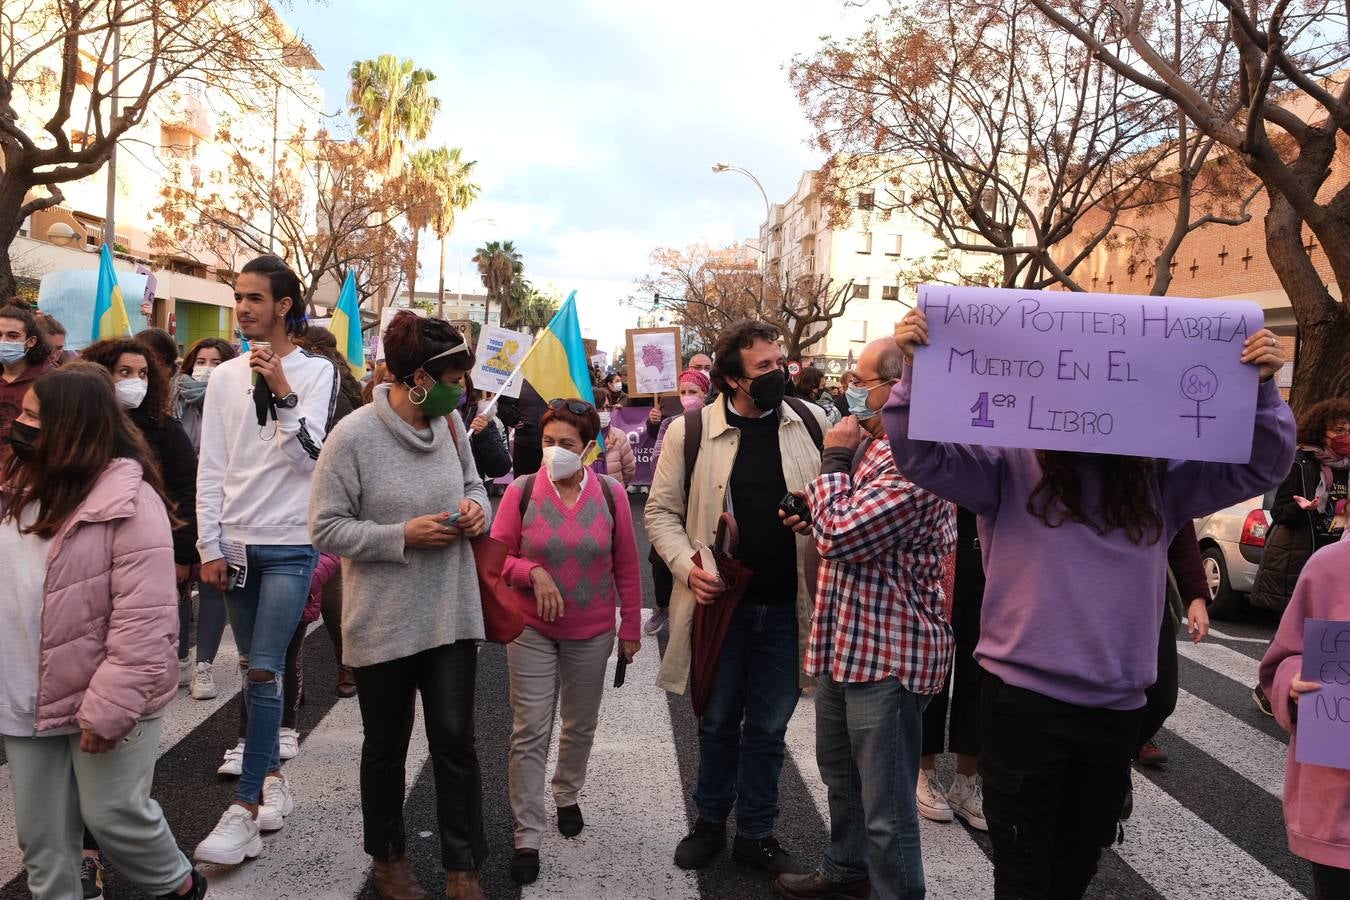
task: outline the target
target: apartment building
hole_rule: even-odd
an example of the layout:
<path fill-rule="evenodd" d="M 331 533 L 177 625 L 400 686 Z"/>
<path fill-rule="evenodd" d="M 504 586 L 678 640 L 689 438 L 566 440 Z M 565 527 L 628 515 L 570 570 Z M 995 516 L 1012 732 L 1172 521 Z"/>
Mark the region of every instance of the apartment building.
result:
<path fill-rule="evenodd" d="M 227 242 L 205 234 L 196 245 L 155 248 L 151 245 L 165 188 L 173 186 L 230 196 L 229 166 L 236 153 L 245 155 L 267 172 L 273 164 L 286 165 L 286 146 L 295 136 L 316 134 L 323 116 L 324 93 L 313 73 L 323 68 L 310 49 L 270 6 L 264 18 L 267 32 L 283 51 L 274 87 L 255 96 L 224 90 L 208 75 L 184 78 L 156 96 L 139 123 L 119 141 L 115 179 L 115 255 L 118 272 L 149 271 L 155 276 L 153 298 L 146 298 L 148 316 L 140 316 L 139 295 L 123 286 L 134 327 L 148 322 L 171 330 L 181 348 L 205 336 L 233 336 L 232 274 L 253 254 L 247 251 L 220 252 Z M 28 217 L 10 251 L 16 273 L 28 289 L 38 288 L 41 306 L 63 321 L 70 332 L 70 346 L 77 348 L 88 341 L 93 299 L 81 290 L 57 290 L 53 285 L 84 285 L 81 278 L 52 278 L 44 295 L 41 285 L 45 276 L 70 270 L 97 270 L 99 249 L 105 238 L 109 171 L 106 166 L 88 178 L 60 185 L 66 202 Z M 15 96 L 18 113 L 29 133 L 41 132 L 40 122 L 50 115 L 53 97 L 37 93 Z M 71 122 L 87 119 L 88 92 L 77 89 Z M 270 233 L 266 202 L 251 204 L 262 209 L 249 223 L 260 234 Z M 96 57 L 82 54 L 80 84 L 91 85 Z M 76 130 L 70 137 L 78 143 L 83 136 Z M 142 283 L 131 277 L 128 286 Z"/>

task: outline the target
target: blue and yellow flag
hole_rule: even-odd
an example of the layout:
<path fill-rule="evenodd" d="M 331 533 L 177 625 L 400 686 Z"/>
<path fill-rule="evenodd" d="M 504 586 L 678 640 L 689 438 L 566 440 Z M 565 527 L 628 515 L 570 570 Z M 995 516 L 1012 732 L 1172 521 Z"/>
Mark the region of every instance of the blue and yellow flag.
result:
<path fill-rule="evenodd" d="M 114 266 L 109 246 L 105 243 L 102 247 L 95 306 L 93 315 L 91 340 L 96 341 L 107 338 L 130 336 L 131 332 L 130 322 L 126 309 Z"/>
<path fill-rule="evenodd" d="M 349 270 L 340 293 L 339 300 L 333 312 L 329 328 L 335 337 L 338 349 L 346 358 L 351 371 L 358 380 L 364 377 L 366 371 L 364 346 L 362 336 L 360 305 L 354 272 Z"/>
<path fill-rule="evenodd" d="M 527 357 L 520 366 L 521 373 L 546 402 L 558 398 L 578 398 L 594 404 L 595 400 L 591 380 L 591 372 L 580 330 L 573 291 L 546 327 L 536 335 Z M 602 449 L 604 440 L 600 437 L 596 440 Z"/>

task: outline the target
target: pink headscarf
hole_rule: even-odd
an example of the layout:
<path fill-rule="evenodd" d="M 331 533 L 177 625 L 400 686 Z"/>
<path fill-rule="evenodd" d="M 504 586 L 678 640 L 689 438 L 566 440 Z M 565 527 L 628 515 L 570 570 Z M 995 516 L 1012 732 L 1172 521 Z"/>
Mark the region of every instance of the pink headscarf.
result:
<path fill-rule="evenodd" d="M 708 375 L 700 370 L 694 369 L 686 369 L 679 377 L 678 382 L 681 386 L 687 383 L 692 383 L 699 389 L 702 394 L 706 395 L 710 389 L 711 385 Z"/>

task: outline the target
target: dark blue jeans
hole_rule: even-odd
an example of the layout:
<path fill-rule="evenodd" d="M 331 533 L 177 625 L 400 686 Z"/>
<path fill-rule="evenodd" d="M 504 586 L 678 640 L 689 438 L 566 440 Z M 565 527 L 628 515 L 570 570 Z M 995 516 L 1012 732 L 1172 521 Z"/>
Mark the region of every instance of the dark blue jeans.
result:
<path fill-rule="evenodd" d="M 839 683 L 826 676 L 820 678 L 816 698 L 816 755 L 822 779 L 827 786 L 830 817 L 830 839 L 820 871 L 830 881 L 847 882 L 870 877 L 873 900 L 921 900 L 926 895 L 914 785 L 918 779 L 922 715 L 929 698 L 907 691 L 896 678 L 866 683 Z"/>
<path fill-rule="evenodd" d="M 724 823 L 735 806 L 738 836 L 758 840 L 772 835 L 778 814 L 778 783 L 785 755 L 785 733 L 799 696 L 796 605 L 766 606 L 741 604 L 733 615 L 719 662 L 716 684 L 699 726 L 699 771 L 693 795 L 701 820 Z"/>

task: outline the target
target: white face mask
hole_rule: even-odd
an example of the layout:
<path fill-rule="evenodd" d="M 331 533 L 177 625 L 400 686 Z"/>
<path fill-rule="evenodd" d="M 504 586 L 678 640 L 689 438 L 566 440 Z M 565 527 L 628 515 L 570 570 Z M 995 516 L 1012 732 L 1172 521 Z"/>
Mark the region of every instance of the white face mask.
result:
<path fill-rule="evenodd" d="M 611 412 L 607 410 L 599 411 L 598 415 L 602 428 L 606 429 L 610 426 L 611 420 Z"/>
<path fill-rule="evenodd" d="M 202 382 L 207 382 L 212 371 L 212 367 L 204 365 L 197 365 L 193 368 L 191 377 L 195 380 Z"/>
<path fill-rule="evenodd" d="M 125 409 L 134 409 L 139 407 L 146 397 L 148 386 L 147 382 L 137 378 L 129 378 L 115 383 L 115 393 L 118 401 Z"/>
<path fill-rule="evenodd" d="M 542 460 L 551 481 L 556 482 L 564 480 L 576 474 L 582 468 L 582 457 L 576 453 L 560 446 L 551 446 L 542 448 Z"/>

